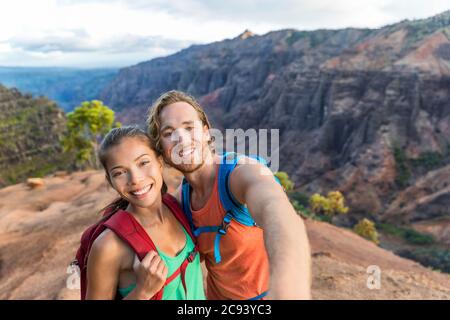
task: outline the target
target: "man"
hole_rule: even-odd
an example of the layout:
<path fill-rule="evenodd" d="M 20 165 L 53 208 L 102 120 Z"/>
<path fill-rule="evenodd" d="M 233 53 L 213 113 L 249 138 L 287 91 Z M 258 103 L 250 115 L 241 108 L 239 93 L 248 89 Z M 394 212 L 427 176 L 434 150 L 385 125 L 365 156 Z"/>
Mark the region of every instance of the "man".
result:
<path fill-rule="evenodd" d="M 148 131 L 157 148 L 163 155 L 166 162 L 183 173 L 186 183 L 178 188 L 174 195 L 183 206 L 186 214 L 192 214 L 192 222 L 195 228 L 205 232 L 198 235 L 198 244 L 208 270 L 207 283 L 207 299 L 258 299 L 264 297 L 268 299 L 309 299 L 311 282 L 310 249 L 304 223 L 294 210 L 281 186 L 277 183 L 271 171 L 265 166 L 257 161 L 244 157 L 239 158 L 235 167 L 231 169 L 226 188 L 233 200 L 244 214 L 248 214 L 253 224 L 243 224 L 235 219 L 230 222 L 226 219 L 227 213 L 221 200 L 220 190 L 224 190 L 223 181 L 218 178 L 222 157 L 216 155 L 211 145 L 210 124 L 204 111 L 195 99 L 184 93 L 177 91 L 171 91 L 162 95 L 151 107 L 148 122 Z M 216 230 L 209 226 L 220 226 Z"/>

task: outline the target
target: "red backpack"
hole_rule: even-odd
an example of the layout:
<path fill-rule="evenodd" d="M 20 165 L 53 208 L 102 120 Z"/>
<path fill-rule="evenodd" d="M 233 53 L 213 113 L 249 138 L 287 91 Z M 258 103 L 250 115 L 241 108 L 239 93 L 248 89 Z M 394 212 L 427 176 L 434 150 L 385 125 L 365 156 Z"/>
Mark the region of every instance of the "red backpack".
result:
<path fill-rule="evenodd" d="M 131 214 L 126 211 L 120 209 L 114 211 L 110 210 L 105 212 L 101 220 L 84 231 L 81 238 L 81 243 L 76 255 L 76 259 L 71 263 L 78 266 L 80 270 L 80 278 L 81 300 L 85 300 L 86 296 L 87 282 L 87 261 L 90 249 L 96 238 L 107 228 L 111 230 L 131 247 L 141 261 L 150 250 L 158 251 L 147 233 L 136 219 Z M 189 223 L 181 208 L 174 197 L 169 194 L 164 194 L 162 198 L 163 203 L 167 206 L 189 234 L 195 245 L 196 243 L 195 238 L 191 231 Z M 188 264 L 193 261 L 198 251 L 196 244 L 194 249 L 175 272 L 169 276 L 161 290 L 154 295 L 150 300 L 158 300 L 162 299 L 164 287 L 180 274 L 182 282 L 187 297 L 187 290 L 185 280 L 185 272 Z M 122 299 L 117 292 L 116 299 Z"/>

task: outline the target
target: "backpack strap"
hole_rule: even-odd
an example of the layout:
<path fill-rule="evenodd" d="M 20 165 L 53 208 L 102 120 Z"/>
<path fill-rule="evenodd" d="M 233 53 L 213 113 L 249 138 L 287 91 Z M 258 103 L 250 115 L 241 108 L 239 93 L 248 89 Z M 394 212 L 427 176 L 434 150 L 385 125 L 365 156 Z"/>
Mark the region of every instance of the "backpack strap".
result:
<path fill-rule="evenodd" d="M 171 211 L 176 218 L 188 233 L 195 245 L 197 241 L 192 231 L 190 222 L 188 218 L 180 207 L 176 199 L 171 195 L 167 193 L 165 194 L 164 194 L 162 198 L 163 202 Z M 192 214 L 191 216 L 191 221 L 192 219 Z"/>
<path fill-rule="evenodd" d="M 220 201 L 226 212 L 225 216 L 220 226 L 203 226 L 198 228 L 194 226 L 192 216 L 190 201 L 191 187 L 185 178 L 183 178 L 182 189 L 182 200 L 183 210 L 191 226 L 194 235 L 197 237 L 202 233 L 209 232 L 217 233 L 214 242 L 214 247 L 215 263 L 221 263 L 220 246 L 220 241 L 222 236 L 226 234 L 227 230 L 232 219 L 234 219 L 247 226 L 254 226 L 256 225 L 247 208 L 236 200 L 229 189 L 229 176 L 236 166 L 240 158 L 245 156 L 230 152 L 223 155 L 219 168 L 218 179 L 219 179 L 218 184 Z M 265 160 L 257 156 L 251 156 L 260 162 L 266 164 Z"/>
<path fill-rule="evenodd" d="M 254 226 L 255 223 L 248 210 L 244 205 L 240 204 L 238 200 L 234 197 L 230 190 L 229 183 L 229 179 L 230 175 L 237 165 L 238 161 L 245 156 L 232 152 L 228 152 L 223 155 L 222 162 L 219 168 L 219 179 L 218 183 L 219 191 L 219 195 L 223 206 L 227 213 L 231 214 L 232 218 L 243 224 L 247 226 Z M 257 156 L 251 156 L 251 157 L 266 165 L 265 160 Z"/>
<path fill-rule="evenodd" d="M 191 263 L 195 259 L 198 252 L 197 240 L 192 231 L 190 222 L 180 207 L 176 199 L 169 193 L 164 194 L 162 199 L 164 204 L 169 208 L 176 218 L 187 232 L 191 238 L 195 246 L 188 256 L 183 262 L 179 268 L 167 279 L 168 283 L 174 279 L 179 274 L 180 274 L 183 286 L 187 297 L 187 288 L 186 284 L 185 275 L 186 269 L 189 263 Z"/>
<path fill-rule="evenodd" d="M 142 261 L 148 252 L 152 250 L 156 251 L 156 247 L 153 242 L 150 238 L 147 233 L 136 219 L 129 213 L 123 210 L 118 210 L 113 216 L 104 223 L 105 226 L 115 232 L 115 234 L 131 247 L 141 261 Z"/>
<path fill-rule="evenodd" d="M 122 240 L 130 246 L 137 255 L 140 261 L 142 261 L 146 254 L 152 250 L 157 251 L 153 242 L 138 221 L 128 212 L 119 209 L 114 215 L 104 223 L 104 226 L 111 230 Z M 160 291 L 157 292 L 150 300 L 161 300 L 165 284 Z"/>
<path fill-rule="evenodd" d="M 103 225 L 115 232 L 115 234 L 129 245 L 137 255 L 140 261 L 146 256 L 148 252 L 152 250 L 157 251 L 157 248 L 147 233 L 137 220 L 129 213 L 123 210 L 119 210 L 110 217 Z M 191 231 L 187 220 L 182 213 L 180 208 L 173 197 L 167 194 L 162 197 L 163 201 L 186 230 L 194 242 L 195 248 L 183 262 L 177 270 L 173 272 L 171 276 L 167 278 L 163 288 L 152 297 L 151 300 L 161 300 L 162 298 L 164 287 L 180 275 L 185 292 L 187 297 L 187 288 L 185 278 L 185 274 L 188 264 L 194 260 L 198 252 L 198 250 L 195 239 Z"/>

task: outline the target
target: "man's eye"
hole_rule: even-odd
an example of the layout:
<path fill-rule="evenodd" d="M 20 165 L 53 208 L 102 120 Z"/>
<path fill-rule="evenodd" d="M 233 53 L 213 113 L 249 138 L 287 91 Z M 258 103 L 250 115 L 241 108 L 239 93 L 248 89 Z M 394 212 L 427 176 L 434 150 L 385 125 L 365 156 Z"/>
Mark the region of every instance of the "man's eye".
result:
<path fill-rule="evenodd" d="M 123 173 L 121 172 L 115 172 L 111 175 L 114 177 L 117 177 L 121 175 Z"/>
<path fill-rule="evenodd" d="M 185 128 L 187 129 L 185 130 L 190 131 L 194 129 L 192 128 L 194 127 L 190 126 Z"/>
<path fill-rule="evenodd" d="M 173 133 L 171 132 L 164 132 L 162 136 L 164 137 L 168 137 Z"/>

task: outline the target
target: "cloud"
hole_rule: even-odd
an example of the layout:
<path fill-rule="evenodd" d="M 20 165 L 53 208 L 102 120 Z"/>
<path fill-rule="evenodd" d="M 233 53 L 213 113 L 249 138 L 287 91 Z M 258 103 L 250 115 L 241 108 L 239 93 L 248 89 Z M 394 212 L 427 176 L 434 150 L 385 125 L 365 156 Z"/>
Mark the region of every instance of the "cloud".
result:
<path fill-rule="evenodd" d="M 41 0 L 37 1 L 21 0 L 4 0 L 0 9 L 0 63 L 9 65 L 16 62 L 38 65 L 52 63 L 67 65 L 79 64 L 84 65 L 107 64 L 123 66 L 136 63 L 156 57 L 173 53 L 192 44 L 207 43 L 235 37 L 247 28 L 260 35 L 278 29 L 294 28 L 301 30 L 311 30 L 324 28 L 369 27 L 374 28 L 406 19 L 425 18 L 450 9 L 449 0 L 345 0 L 229 0 L 225 1 L 213 0 L 152 0 Z"/>
<path fill-rule="evenodd" d="M 448 0 L 359 0 L 226 0 L 174 0 L 168 1 L 153 0 L 60 0 L 60 2 L 70 6 L 80 3 L 115 4 L 132 11 L 146 12 L 150 14 L 156 12 L 163 12 L 168 15 L 182 19 L 193 19 L 199 24 L 207 24 L 214 21 L 233 22 L 234 24 L 260 25 L 271 26 L 277 28 L 294 28 L 306 30 L 325 28 L 365 27 L 376 28 L 405 19 L 425 18 L 450 9 Z"/>
<path fill-rule="evenodd" d="M 20 35 L 10 38 L 7 42 L 12 48 L 30 52 L 39 52 L 43 53 L 58 52 L 66 53 L 75 52 L 94 52 L 101 51 L 111 53 L 118 53 L 147 51 L 158 49 L 168 51 L 176 51 L 188 46 L 192 42 L 173 39 L 168 39 L 161 36 L 143 36 L 132 34 L 119 34 L 103 39 L 96 39 L 83 29 L 76 29 L 74 30 L 60 30 L 56 32 L 33 33 L 24 35 Z"/>

